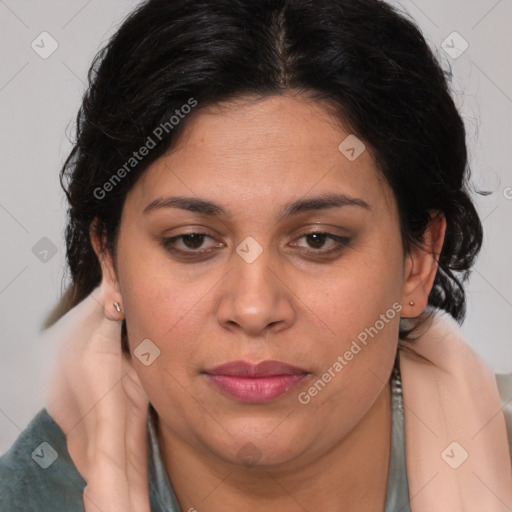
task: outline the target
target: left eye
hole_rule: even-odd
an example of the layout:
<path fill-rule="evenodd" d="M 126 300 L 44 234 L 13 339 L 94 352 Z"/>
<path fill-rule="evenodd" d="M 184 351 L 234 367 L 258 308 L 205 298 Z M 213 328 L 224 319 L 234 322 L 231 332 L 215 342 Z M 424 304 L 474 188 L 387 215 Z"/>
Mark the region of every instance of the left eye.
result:
<path fill-rule="evenodd" d="M 299 240 L 305 238 L 310 248 L 313 248 L 314 250 L 308 252 L 334 252 L 341 249 L 348 244 L 349 241 L 348 238 L 335 235 L 331 233 L 319 232 L 313 232 L 301 236 Z M 323 249 L 327 241 L 331 241 L 331 248 L 327 249 Z"/>

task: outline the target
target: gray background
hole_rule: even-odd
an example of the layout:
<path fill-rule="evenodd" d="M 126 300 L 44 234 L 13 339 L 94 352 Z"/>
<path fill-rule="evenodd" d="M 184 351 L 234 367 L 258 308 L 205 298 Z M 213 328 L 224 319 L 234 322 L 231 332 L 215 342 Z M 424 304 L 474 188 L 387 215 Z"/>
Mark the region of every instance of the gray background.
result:
<path fill-rule="evenodd" d="M 65 202 L 58 183 L 58 172 L 70 149 L 68 138 L 84 88 L 85 76 L 93 56 L 138 2 L 122 0 L 57 1 L 0 0 L 1 67 L 0 71 L 1 147 L 0 229 L 1 235 L 0 302 L 0 453 L 5 450 L 43 404 L 45 378 L 54 356 L 52 350 L 38 342 L 39 326 L 61 292 L 64 267 L 63 229 L 65 218 Z M 512 372 L 512 171 L 512 113 L 511 38 L 512 0 L 404 0 L 398 4 L 415 19 L 446 66 L 452 66 L 454 95 L 466 123 L 475 187 L 493 191 L 492 196 L 476 198 L 485 229 L 485 244 L 468 288 L 469 308 L 463 329 L 468 341 L 496 372 Z M 42 46 L 40 35 L 45 30 L 58 42 L 58 49 L 45 60 L 30 46 L 33 41 Z M 446 37 L 457 31 L 470 46 L 455 60 L 443 50 L 443 40 L 449 45 L 461 46 L 456 39 Z M 46 38 L 44 45 L 48 50 L 50 43 Z"/>

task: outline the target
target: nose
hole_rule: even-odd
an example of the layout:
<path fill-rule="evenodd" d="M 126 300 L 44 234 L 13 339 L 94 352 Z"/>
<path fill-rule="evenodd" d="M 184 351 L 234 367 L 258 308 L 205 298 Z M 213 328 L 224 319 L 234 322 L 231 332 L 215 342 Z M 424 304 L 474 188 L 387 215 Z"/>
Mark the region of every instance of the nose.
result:
<path fill-rule="evenodd" d="M 275 334 L 290 327 L 295 319 L 296 313 L 293 303 L 293 293 L 283 274 L 271 260 L 270 251 L 264 251 L 256 260 L 249 263 L 237 254 L 233 254 L 233 265 L 230 271 L 222 281 L 220 293 L 220 302 L 217 311 L 217 316 L 219 324 L 226 329 L 243 331 L 247 336 L 264 336 L 268 334 Z"/>

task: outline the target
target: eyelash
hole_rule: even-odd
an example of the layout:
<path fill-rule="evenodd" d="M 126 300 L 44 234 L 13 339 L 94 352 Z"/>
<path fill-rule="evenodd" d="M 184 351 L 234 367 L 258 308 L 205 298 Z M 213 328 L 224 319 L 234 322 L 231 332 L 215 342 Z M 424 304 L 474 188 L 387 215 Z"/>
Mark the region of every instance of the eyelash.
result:
<path fill-rule="evenodd" d="M 339 236 L 331 233 L 320 231 L 314 231 L 312 232 L 302 234 L 298 239 L 313 235 L 325 235 L 326 239 L 330 239 L 337 243 L 336 247 L 328 250 L 302 249 L 306 254 L 319 256 L 335 254 L 339 252 L 349 245 L 350 239 L 346 237 Z M 191 257 L 207 254 L 212 252 L 216 249 L 198 250 L 190 250 L 186 251 L 173 247 L 173 244 L 180 239 L 183 239 L 184 237 L 193 235 L 214 238 L 205 233 L 195 232 L 190 233 L 186 233 L 172 237 L 162 239 L 162 244 L 167 251 L 183 256 L 193 258 Z"/>

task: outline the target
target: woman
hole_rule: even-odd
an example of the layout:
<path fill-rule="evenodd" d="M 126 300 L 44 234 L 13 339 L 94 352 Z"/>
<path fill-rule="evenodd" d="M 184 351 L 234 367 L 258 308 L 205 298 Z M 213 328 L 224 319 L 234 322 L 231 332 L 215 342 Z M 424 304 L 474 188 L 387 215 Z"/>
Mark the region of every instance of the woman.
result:
<path fill-rule="evenodd" d="M 445 76 L 417 28 L 388 5 L 376 0 L 204 0 L 151 0 L 141 5 L 124 23 L 92 65 L 89 88 L 78 116 L 76 144 L 61 173 L 70 207 L 66 242 L 72 283 L 48 335 L 64 344 L 47 404 L 1 461 L 1 510 L 173 511 L 269 510 L 396 511 L 469 510 L 504 511 L 512 507 L 512 476 L 504 406 L 512 397 L 510 378 L 496 379 L 462 339 L 455 320 L 462 321 L 465 309 L 464 282 L 482 243 L 482 227 L 467 191 L 468 170 L 464 126 L 451 98 Z"/>

